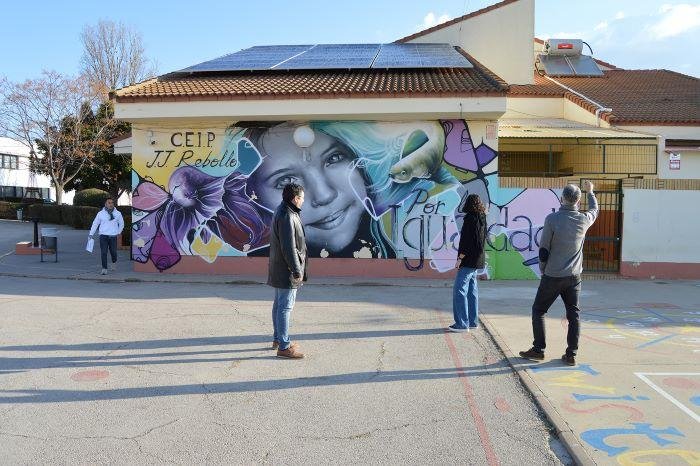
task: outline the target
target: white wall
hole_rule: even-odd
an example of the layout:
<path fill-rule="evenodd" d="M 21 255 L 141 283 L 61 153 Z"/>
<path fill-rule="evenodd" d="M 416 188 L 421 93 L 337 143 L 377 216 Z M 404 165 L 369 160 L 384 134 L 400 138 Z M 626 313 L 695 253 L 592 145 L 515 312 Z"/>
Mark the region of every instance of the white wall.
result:
<path fill-rule="evenodd" d="M 690 150 L 674 151 L 681 154 L 680 169 L 676 170 L 671 170 L 669 164 L 669 153 L 663 149 L 659 154 L 659 165 L 658 174 L 659 178 L 668 179 L 700 179 L 700 151 L 696 150 Z"/>
<path fill-rule="evenodd" d="M 620 128 L 642 133 L 654 135 L 659 138 L 658 161 L 658 177 L 662 179 L 700 179 L 700 151 L 683 151 L 681 157 L 681 170 L 669 170 L 669 155 L 666 151 L 665 142 L 666 139 L 679 139 L 700 140 L 700 126 L 620 126 Z"/>
<path fill-rule="evenodd" d="M 42 175 L 32 175 L 29 169 L 29 158 L 30 152 L 28 147 L 19 141 L 10 138 L 0 137 L 0 153 L 14 155 L 18 156 L 18 169 L 6 169 L 0 168 L 0 186 L 51 188 L 51 182 L 48 176 Z M 55 191 L 51 189 L 51 197 L 55 200 Z"/>
<path fill-rule="evenodd" d="M 495 9 L 424 35 L 409 41 L 419 43 L 449 43 L 455 46 L 459 46 L 500 77 L 510 84 L 532 84 L 534 80 L 534 63 L 533 52 L 534 30 L 534 0 L 521 0 Z"/>
<path fill-rule="evenodd" d="M 623 205 L 622 262 L 660 262 L 683 263 L 700 263 L 700 250 L 697 239 L 700 228 L 700 217 L 697 206 L 700 205 L 700 191 L 680 190 L 654 190 L 624 189 Z"/>
<path fill-rule="evenodd" d="M 383 98 L 307 99 L 285 99 L 210 101 L 146 102 L 138 103 L 115 103 L 115 117 L 129 121 L 152 120 L 157 124 L 162 124 L 164 120 L 208 119 L 212 121 L 221 120 L 261 120 L 274 121 L 297 120 L 352 120 L 407 121 L 446 119 L 453 118 L 491 120 L 499 118 L 506 111 L 506 96 L 501 96 L 466 97 Z"/>
<path fill-rule="evenodd" d="M 501 118 L 506 119 L 543 118 L 564 118 L 564 99 L 560 97 L 508 97 L 506 112 Z"/>

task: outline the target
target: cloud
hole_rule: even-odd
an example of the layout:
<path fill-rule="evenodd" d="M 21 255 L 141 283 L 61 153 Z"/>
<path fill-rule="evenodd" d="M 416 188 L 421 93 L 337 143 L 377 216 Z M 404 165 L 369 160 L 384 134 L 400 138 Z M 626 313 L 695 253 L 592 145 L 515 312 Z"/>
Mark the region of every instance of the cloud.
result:
<path fill-rule="evenodd" d="M 655 23 L 650 26 L 648 30 L 653 39 L 660 40 L 676 36 L 700 27 L 700 5 L 680 4 L 673 5 L 665 4 L 660 7 L 659 11 L 661 18 Z"/>
<path fill-rule="evenodd" d="M 616 20 L 620 20 L 625 18 L 626 16 L 625 12 L 623 11 L 618 11 L 615 15 L 614 19 Z"/>
<path fill-rule="evenodd" d="M 438 17 L 434 12 L 429 12 L 423 19 L 423 23 L 417 26 L 417 30 L 427 29 L 450 20 L 452 17 L 447 14 L 443 14 Z"/>
<path fill-rule="evenodd" d="M 594 31 L 599 31 L 604 30 L 608 28 L 609 24 L 607 21 L 603 21 L 594 27 Z"/>

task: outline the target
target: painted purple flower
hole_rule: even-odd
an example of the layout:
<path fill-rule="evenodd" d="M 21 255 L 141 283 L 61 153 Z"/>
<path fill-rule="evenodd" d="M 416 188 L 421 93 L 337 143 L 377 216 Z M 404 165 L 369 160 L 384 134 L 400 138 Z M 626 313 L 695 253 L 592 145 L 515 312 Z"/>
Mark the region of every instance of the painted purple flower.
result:
<path fill-rule="evenodd" d="M 150 259 L 158 270 L 161 272 L 175 265 L 181 259 L 181 255 L 178 251 L 165 237 L 162 231 L 158 229 L 153 239 L 150 254 Z"/>
<path fill-rule="evenodd" d="M 168 201 L 169 197 L 168 193 L 161 187 L 152 182 L 143 179 L 134 190 L 132 194 L 132 206 L 136 209 L 146 212 L 152 212 L 161 207 L 164 203 Z"/>
<path fill-rule="evenodd" d="M 224 183 L 223 208 L 217 212 L 216 216 L 211 222 L 221 238 L 227 243 L 240 251 L 249 251 L 267 245 L 270 231 L 269 226 L 271 222 L 271 213 L 266 209 L 258 204 L 246 194 L 246 177 L 236 172 L 228 177 Z"/>
<path fill-rule="evenodd" d="M 160 218 L 162 214 L 159 210 L 145 216 L 133 224 L 132 229 L 132 258 L 138 262 L 143 263 L 148 262 L 155 235 L 159 228 Z"/>
<path fill-rule="evenodd" d="M 225 178 L 215 177 L 204 173 L 193 167 L 186 166 L 178 169 L 171 175 L 169 182 L 169 190 L 171 199 L 166 206 L 160 226 L 166 240 L 182 252 L 187 253 L 185 246 L 189 232 L 210 219 L 223 207 L 224 184 Z"/>

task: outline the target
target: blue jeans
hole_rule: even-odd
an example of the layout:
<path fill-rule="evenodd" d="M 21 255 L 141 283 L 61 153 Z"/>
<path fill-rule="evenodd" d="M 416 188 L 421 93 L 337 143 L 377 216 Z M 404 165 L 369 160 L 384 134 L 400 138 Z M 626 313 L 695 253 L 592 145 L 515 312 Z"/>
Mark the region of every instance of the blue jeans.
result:
<path fill-rule="evenodd" d="M 108 260 L 107 254 L 110 254 L 112 263 L 117 263 L 117 236 L 99 235 L 99 241 L 101 252 L 101 263 L 103 269 L 107 269 L 108 265 L 107 258 Z"/>
<path fill-rule="evenodd" d="M 273 340 L 279 343 L 279 349 L 284 350 L 288 349 L 290 345 L 289 331 L 290 315 L 295 303 L 297 289 L 291 289 L 275 288 L 275 296 L 272 309 L 272 316 L 274 333 Z"/>
<path fill-rule="evenodd" d="M 478 327 L 478 298 L 477 269 L 460 267 L 453 288 L 453 311 L 456 328 Z"/>

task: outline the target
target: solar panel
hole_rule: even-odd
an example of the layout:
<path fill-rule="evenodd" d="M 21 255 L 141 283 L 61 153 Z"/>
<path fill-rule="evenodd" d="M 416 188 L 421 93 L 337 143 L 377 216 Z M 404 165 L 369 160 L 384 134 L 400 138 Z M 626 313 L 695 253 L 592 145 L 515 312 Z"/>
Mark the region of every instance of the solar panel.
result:
<path fill-rule="evenodd" d="M 593 58 L 589 56 L 581 55 L 579 56 L 572 56 L 568 58 L 577 76 L 602 76 L 604 72 L 602 72 Z"/>
<path fill-rule="evenodd" d="M 543 54 L 539 56 L 540 62 L 543 66 L 546 74 L 550 76 L 573 76 L 575 73 L 564 56 L 552 56 Z"/>
<path fill-rule="evenodd" d="M 307 51 L 274 67 L 274 69 L 344 69 L 357 68 L 366 69 L 370 67 L 381 46 L 380 44 L 320 44 L 313 47 Z"/>
<path fill-rule="evenodd" d="M 431 68 L 438 67 L 461 68 L 471 68 L 472 64 L 452 46 L 448 44 L 414 43 L 401 44 L 394 43 L 390 44 L 383 44 L 379 53 L 371 68 Z"/>
<path fill-rule="evenodd" d="M 221 71 L 290 70 L 397 68 L 434 68 L 438 67 L 459 68 L 471 68 L 472 64 L 449 44 L 413 44 L 390 43 L 392 44 L 337 44 L 258 46 L 252 47 L 180 70 L 179 73 L 215 72 Z"/>
<path fill-rule="evenodd" d="M 592 57 L 583 55 L 573 56 L 552 55 L 540 54 L 539 59 L 544 68 L 545 72 L 548 76 L 602 76 L 603 74 Z"/>
<path fill-rule="evenodd" d="M 255 46 L 183 69 L 181 72 L 235 71 L 256 70 L 261 70 L 268 69 L 291 57 L 308 50 L 314 45 L 284 45 L 282 46 Z"/>

